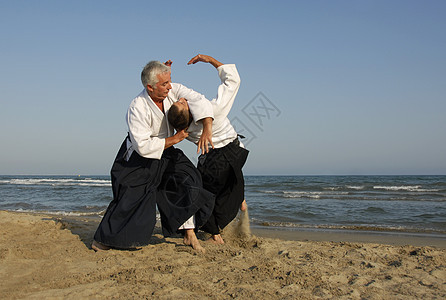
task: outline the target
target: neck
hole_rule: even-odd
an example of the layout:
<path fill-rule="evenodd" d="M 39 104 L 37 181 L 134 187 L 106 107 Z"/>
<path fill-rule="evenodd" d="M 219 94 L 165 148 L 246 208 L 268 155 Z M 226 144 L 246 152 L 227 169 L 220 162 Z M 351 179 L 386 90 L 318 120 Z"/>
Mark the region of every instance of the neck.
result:
<path fill-rule="evenodd" d="M 156 103 L 163 103 L 163 100 L 165 99 L 161 99 L 157 98 L 159 99 L 151 97 L 152 100 Z"/>
<path fill-rule="evenodd" d="M 156 103 L 162 103 L 164 99 L 164 98 L 162 99 L 154 97 L 151 92 L 147 91 L 148 94 L 152 100 Z"/>

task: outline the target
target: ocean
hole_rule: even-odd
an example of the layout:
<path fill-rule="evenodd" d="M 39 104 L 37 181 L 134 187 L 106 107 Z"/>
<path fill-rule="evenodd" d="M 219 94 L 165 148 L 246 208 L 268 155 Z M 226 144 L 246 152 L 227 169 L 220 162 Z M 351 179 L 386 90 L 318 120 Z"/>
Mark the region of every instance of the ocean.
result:
<path fill-rule="evenodd" d="M 446 176 L 245 176 L 245 196 L 248 204 L 251 226 L 290 229 L 324 229 L 382 231 L 392 231 L 446 235 Z M 101 217 L 112 198 L 110 176 L 5 176 L 0 176 L 0 210 L 47 213 L 45 214 Z"/>

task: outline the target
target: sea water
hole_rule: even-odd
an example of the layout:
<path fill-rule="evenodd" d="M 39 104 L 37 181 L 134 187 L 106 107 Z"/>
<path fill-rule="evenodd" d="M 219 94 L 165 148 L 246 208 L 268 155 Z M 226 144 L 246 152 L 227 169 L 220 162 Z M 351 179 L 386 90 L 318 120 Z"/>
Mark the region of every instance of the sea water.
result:
<path fill-rule="evenodd" d="M 279 228 L 319 228 L 419 232 L 446 234 L 446 176 L 245 176 L 245 197 L 248 202 L 251 225 Z M 110 176 L 0 176 L 0 210 L 39 212 L 60 215 L 94 215 L 101 216 L 112 199 Z"/>

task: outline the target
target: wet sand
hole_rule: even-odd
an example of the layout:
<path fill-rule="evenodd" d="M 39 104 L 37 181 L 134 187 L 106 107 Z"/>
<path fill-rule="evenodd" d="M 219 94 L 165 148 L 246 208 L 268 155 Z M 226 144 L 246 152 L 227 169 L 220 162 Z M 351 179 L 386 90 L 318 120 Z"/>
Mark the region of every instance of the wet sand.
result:
<path fill-rule="evenodd" d="M 322 241 L 343 242 L 366 243 L 375 243 L 398 246 L 410 245 L 415 246 L 431 246 L 446 249 L 446 235 L 441 234 L 396 232 L 374 231 L 346 230 L 316 229 L 273 229 L 262 227 L 252 227 L 251 229 L 253 234 L 263 237 L 276 238 L 285 240 L 304 241 Z"/>

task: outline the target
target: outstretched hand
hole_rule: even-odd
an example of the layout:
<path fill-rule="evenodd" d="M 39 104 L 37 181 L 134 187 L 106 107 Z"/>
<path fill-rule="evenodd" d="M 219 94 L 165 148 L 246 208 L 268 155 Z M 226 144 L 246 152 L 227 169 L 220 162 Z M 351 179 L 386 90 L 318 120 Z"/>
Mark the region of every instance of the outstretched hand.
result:
<path fill-rule="evenodd" d="M 203 62 L 212 64 L 215 68 L 217 68 L 222 65 L 224 64 L 218 61 L 214 58 L 208 55 L 200 54 L 199 54 L 194 57 L 187 63 L 188 65 L 197 63 L 198 62 Z"/>
<path fill-rule="evenodd" d="M 200 54 L 197 55 L 191 59 L 190 60 L 187 64 L 190 65 L 190 64 L 194 64 L 198 62 L 202 62 L 209 63 L 212 58 L 211 56 Z"/>

